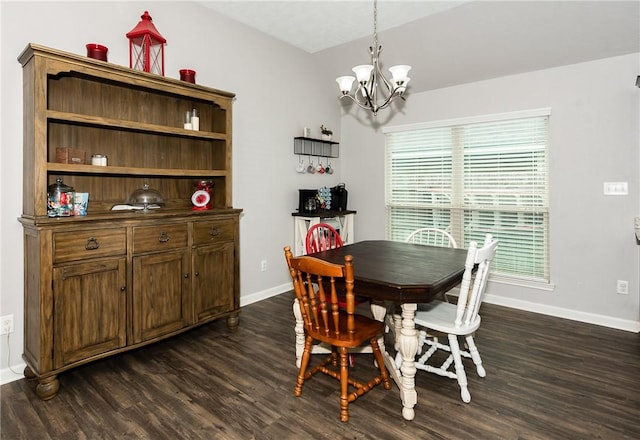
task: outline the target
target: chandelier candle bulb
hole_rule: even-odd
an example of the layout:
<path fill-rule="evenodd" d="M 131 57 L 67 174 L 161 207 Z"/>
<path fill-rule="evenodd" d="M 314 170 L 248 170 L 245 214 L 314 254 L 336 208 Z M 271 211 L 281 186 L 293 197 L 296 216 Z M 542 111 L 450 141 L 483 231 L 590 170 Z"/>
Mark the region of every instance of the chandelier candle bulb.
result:
<path fill-rule="evenodd" d="M 372 70 L 374 69 L 374 65 L 360 65 L 353 68 L 352 71 L 354 72 L 359 83 L 365 86 L 370 79 Z"/>
<path fill-rule="evenodd" d="M 341 91 L 343 95 L 349 94 L 349 93 L 356 78 L 353 76 L 341 76 L 336 79 L 337 84 L 338 83 L 340 91 Z"/>

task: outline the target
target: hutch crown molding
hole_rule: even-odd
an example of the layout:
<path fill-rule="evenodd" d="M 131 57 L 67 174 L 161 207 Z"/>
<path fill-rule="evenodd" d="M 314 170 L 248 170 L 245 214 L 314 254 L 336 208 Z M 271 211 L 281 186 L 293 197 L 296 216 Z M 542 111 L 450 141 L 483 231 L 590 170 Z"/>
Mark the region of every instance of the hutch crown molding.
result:
<path fill-rule="evenodd" d="M 232 102 L 234 94 L 128 68 L 30 43 L 18 58 L 23 68 L 24 125 L 23 172 L 23 213 L 20 219 L 24 229 L 24 343 L 25 377 L 37 378 L 36 395 L 45 400 L 54 397 L 59 389 L 58 374 L 82 364 L 146 345 L 223 317 L 231 329 L 237 327 L 239 312 L 239 217 L 242 210 L 232 208 Z M 89 193 L 87 216 L 51 217 L 47 216 L 47 188 L 59 178 L 79 192 Z M 163 194 L 165 205 L 159 209 L 139 211 L 113 211 L 112 206 L 126 202 L 128 195 L 146 184 Z M 196 181 L 213 181 L 212 209 L 192 210 L 191 198 Z M 69 149 L 89 157 L 99 154 L 108 156 L 108 166 L 58 162 L 57 149 Z M 194 108 L 200 116 L 200 131 L 183 129 L 183 115 Z"/>

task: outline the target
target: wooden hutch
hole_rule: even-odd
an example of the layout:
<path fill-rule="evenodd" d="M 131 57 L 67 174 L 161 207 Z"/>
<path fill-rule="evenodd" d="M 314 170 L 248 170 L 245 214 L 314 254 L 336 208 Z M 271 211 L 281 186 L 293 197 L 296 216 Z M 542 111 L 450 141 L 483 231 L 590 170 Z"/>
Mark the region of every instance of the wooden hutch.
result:
<path fill-rule="evenodd" d="M 232 207 L 232 102 L 234 94 L 172 79 L 32 44 L 17 58 L 23 67 L 24 113 L 23 213 L 20 220 L 24 228 L 24 344 L 25 376 L 38 379 L 36 394 L 44 400 L 54 397 L 59 389 L 58 374 L 71 368 L 167 338 L 191 328 L 224 317 L 230 329 L 238 326 L 239 304 L 239 210 Z M 50 218 L 47 214 L 47 188 L 59 178 L 77 192 L 89 193 L 88 215 Z M 145 184 L 161 193 L 167 203 L 157 210 L 113 211 L 112 206 L 125 203 L 131 193 Z M 193 210 L 191 202 L 195 181 L 214 181 L 211 210 Z M 87 157 L 85 163 L 60 163 L 57 149 L 79 150 Z M 197 108 L 200 118 L 200 131 L 183 129 L 184 112 Z M 89 158 L 96 153 L 107 156 L 108 166 L 92 166 Z"/>

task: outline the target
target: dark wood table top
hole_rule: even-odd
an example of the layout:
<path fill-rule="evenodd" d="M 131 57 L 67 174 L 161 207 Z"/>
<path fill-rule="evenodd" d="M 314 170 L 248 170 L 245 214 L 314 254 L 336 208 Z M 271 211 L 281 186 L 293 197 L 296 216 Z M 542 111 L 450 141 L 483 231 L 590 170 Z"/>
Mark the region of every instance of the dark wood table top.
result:
<path fill-rule="evenodd" d="M 429 302 L 438 294 L 448 290 L 460 282 L 462 278 L 467 251 L 463 249 L 437 247 L 390 241 L 363 241 L 335 249 L 311 254 L 315 257 L 338 264 L 344 264 L 344 255 L 352 255 L 355 275 L 355 294 L 372 298 L 372 299 L 393 301 L 397 303 L 412 303 Z"/>

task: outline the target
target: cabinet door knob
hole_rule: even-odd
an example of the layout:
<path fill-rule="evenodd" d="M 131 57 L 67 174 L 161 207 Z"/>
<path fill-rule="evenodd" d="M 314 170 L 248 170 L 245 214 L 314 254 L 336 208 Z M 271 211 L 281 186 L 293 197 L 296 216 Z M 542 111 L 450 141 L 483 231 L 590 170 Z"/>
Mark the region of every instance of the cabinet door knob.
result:
<path fill-rule="evenodd" d="M 186 280 L 189 276 L 189 274 L 187 273 L 186 274 L 185 272 L 184 277 Z"/>
<path fill-rule="evenodd" d="M 162 231 L 159 236 L 158 240 L 159 242 L 164 243 L 168 242 L 170 240 L 169 236 L 166 232 Z"/>
<path fill-rule="evenodd" d="M 87 250 L 93 250 L 98 249 L 100 245 L 95 237 L 92 237 L 88 238 L 85 248 Z"/>
<path fill-rule="evenodd" d="M 126 286 L 123 286 L 119 289 L 123 292 L 127 291 L 126 290 Z"/>
<path fill-rule="evenodd" d="M 220 234 L 219 229 L 216 227 L 214 227 L 212 226 L 209 233 L 210 233 L 211 236 L 214 237 Z"/>
<path fill-rule="evenodd" d="M 199 276 L 199 272 L 196 271 L 195 274 L 196 278 L 197 277 Z"/>

